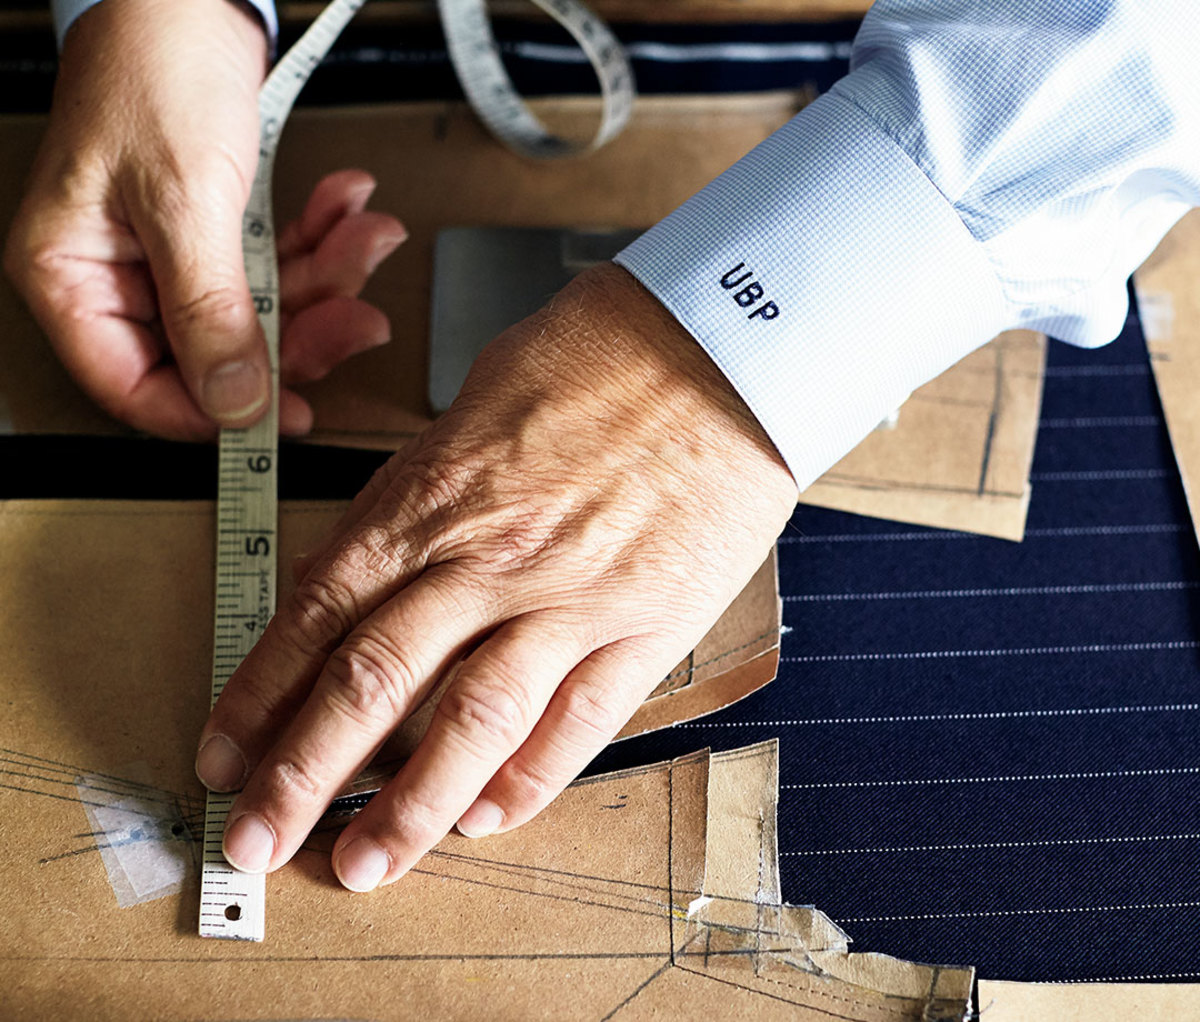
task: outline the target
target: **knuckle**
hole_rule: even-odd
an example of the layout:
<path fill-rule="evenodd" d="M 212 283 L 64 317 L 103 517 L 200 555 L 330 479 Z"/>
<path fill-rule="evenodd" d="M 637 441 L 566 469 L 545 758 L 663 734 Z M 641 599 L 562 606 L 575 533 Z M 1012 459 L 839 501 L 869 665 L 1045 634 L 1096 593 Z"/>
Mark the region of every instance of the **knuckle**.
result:
<path fill-rule="evenodd" d="M 519 759 L 510 763 L 505 772 L 505 782 L 512 790 L 517 803 L 524 805 L 542 805 L 547 803 L 563 789 L 563 782 L 559 780 L 536 760 Z"/>
<path fill-rule="evenodd" d="M 181 149 L 163 142 L 154 147 L 153 158 L 140 160 L 128 169 L 135 193 L 148 209 L 157 209 L 167 217 L 206 222 L 210 210 L 242 204 L 250 189 L 250 178 L 242 167 L 244 159 L 223 143 Z"/>
<path fill-rule="evenodd" d="M 164 310 L 167 321 L 176 328 L 185 329 L 200 325 L 220 336 L 236 335 L 244 331 L 253 321 L 254 313 L 244 290 L 231 284 L 224 284 L 207 289 Z"/>
<path fill-rule="evenodd" d="M 352 539 L 352 552 L 342 555 L 348 566 L 352 557 L 353 569 L 364 582 L 386 585 L 405 569 L 403 553 L 408 548 L 403 538 L 395 533 L 393 523 L 360 523 Z"/>
<path fill-rule="evenodd" d="M 369 725 L 382 721 L 392 722 L 400 718 L 416 693 L 418 681 L 397 650 L 378 638 L 360 636 L 335 650 L 327 662 L 326 671 L 330 683 L 326 698 L 335 709 L 360 725 Z"/>
<path fill-rule="evenodd" d="M 269 765 L 267 774 L 265 788 L 282 805 L 289 805 L 298 802 L 309 803 L 321 800 L 324 796 L 326 786 L 320 777 L 304 764 L 294 759 L 280 758 Z"/>
<path fill-rule="evenodd" d="M 586 684 L 573 684 L 565 687 L 562 693 L 562 715 L 566 724 L 573 729 L 582 731 L 587 738 L 594 738 L 606 742 L 618 731 L 624 722 L 604 697 L 604 693 L 595 686 Z"/>
<path fill-rule="evenodd" d="M 460 681 L 448 689 L 438 704 L 437 713 L 455 734 L 470 736 L 471 741 L 485 740 L 489 745 L 514 746 L 521 740 L 528 729 L 529 715 L 526 703 L 508 686 Z"/>
<path fill-rule="evenodd" d="M 299 584 L 292 597 L 290 613 L 281 620 L 287 622 L 287 637 L 306 654 L 315 648 L 329 653 L 344 636 L 350 633 L 360 618 L 355 595 L 352 589 L 327 576 L 314 576 L 311 572 Z"/>
<path fill-rule="evenodd" d="M 457 518 L 461 511 L 461 497 L 468 491 L 474 474 L 471 468 L 459 460 L 452 451 L 435 449 L 425 451 L 425 457 L 410 459 L 404 466 L 404 488 L 398 496 L 414 521 L 439 522 L 447 518 Z"/>
<path fill-rule="evenodd" d="M 443 808 L 413 793 L 409 793 L 397 807 L 394 821 L 401 831 L 406 842 L 426 848 L 431 847 L 441 840 L 449 831 L 452 824 Z"/>
<path fill-rule="evenodd" d="M 253 678 L 236 672 L 223 691 L 222 696 L 214 708 L 213 714 L 219 730 L 231 735 L 252 734 L 256 729 L 269 727 L 279 716 L 281 708 L 280 700 L 271 694 Z"/>

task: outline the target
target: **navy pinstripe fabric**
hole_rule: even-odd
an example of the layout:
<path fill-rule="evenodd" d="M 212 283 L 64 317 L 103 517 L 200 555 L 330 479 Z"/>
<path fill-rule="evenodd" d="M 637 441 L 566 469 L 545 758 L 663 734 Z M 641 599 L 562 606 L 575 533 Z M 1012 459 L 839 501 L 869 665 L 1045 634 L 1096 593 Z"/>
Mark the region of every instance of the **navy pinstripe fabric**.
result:
<path fill-rule="evenodd" d="M 703 746 L 727 748 L 778 735 L 782 744 L 780 822 L 784 894 L 794 902 L 815 903 L 844 925 L 859 947 L 932 961 L 976 964 L 987 977 L 1035 980 L 1199 977 L 1200 953 L 1200 561 L 1136 319 L 1131 319 L 1118 342 L 1096 352 L 1051 345 L 1027 539 L 1021 545 L 800 507 L 779 545 L 786 634 L 780 676 L 771 687 L 717 716 L 612 749 L 603 764 L 638 762 Z"/>

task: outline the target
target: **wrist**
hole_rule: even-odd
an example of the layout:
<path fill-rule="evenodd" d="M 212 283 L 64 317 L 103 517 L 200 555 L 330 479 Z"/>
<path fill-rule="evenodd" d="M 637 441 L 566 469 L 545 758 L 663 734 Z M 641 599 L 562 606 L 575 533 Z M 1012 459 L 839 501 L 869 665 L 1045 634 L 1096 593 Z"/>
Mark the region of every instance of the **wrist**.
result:
<path fill-rule="evenodd" d="M 796 500 L 796 486 L 784 460 L 750 408 L 707 353 L 647 288 L 620 266 L 608 262 L 584 272 L 557 297 L 551 308 L 575 321 L 571 327 L 583 337 L 581 356 L 574 360 L 580 387 L 604 391 L 603 403 L 644 432 L 655 431 L 671 438 L 686 459 L 715 455 L 723 463 L 750 468 L 768 496 L 777 496 L 790 508 Z M 595 367 L 603 367 L 602 379 L 595 378 Z"/>
<path fill-rule="evenodd" d="M 50 0 L 58 49 L 62 51 L 69 34 L 78 21 L 101 4 L 102 0 Z M 278 31 L 277 17 L 273 0 L 225 0 L 232 6 L 242 9 L 243 14 L 252 21 L 260 34 L 264 35 L 269 48 L 273 49 Z"/>
<path fill-rule="evenodd" d="M 259 10 L 243 0 L 104 0 L 81 9 L 69 24 L 60 24 L 60 80 L 96 71 L 114 77 L 117 82 L 144 69 L 168 79 L 173 69 L 165 64 L 171 60 L 186 60 L 189 55 L 207 46 L 220 47 L 223 62 L 244 69 L 256 88 L 265 75 L 269 51 L 269 25 Z"/>

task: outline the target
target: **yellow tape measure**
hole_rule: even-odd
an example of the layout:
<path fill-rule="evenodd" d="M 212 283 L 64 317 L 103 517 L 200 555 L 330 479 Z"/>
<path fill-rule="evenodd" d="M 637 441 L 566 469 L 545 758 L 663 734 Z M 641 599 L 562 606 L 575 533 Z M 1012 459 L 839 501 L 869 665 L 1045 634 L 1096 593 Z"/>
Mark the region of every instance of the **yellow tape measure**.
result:
<path fill-rule="evenodd" d="M 243 221 L 243 250 L 248 282 L 267 341 L 271 372 L 271 411 L 250 429 L 223 429 L 220 436 L 214 646 L 211 698 L 214 705 L 234 671 L 261 635 L 276 608 L 279 300 L 277 254 L 272 212 L 271 179 L 279 135 L 296 98 L 312 71 L 365 0 L 333 0 L 270 73 L 259 94 L 260 146 L 258 167 Z M 600 146 L 620 131 L 628 118 L 633 98 L 631 74 L 622 49 L 604 26 L 575 0 L 532 0 L 570 30 L 593 62 L 601 83 L 603 110 L 600 128 L 590 146 L 574 146 L 549 134 L 521 101 L 504 70 L 482 0 L 439 0 L 449 52 L 470 101 L 483 121 L 510 147 L 527 156 L 554 157 Z M 265 927 L 265 876 L 239 872 L 227 864 L 222 852 L 223 833 L 236 794 L 208 794 L 204 832 L 199 930 L 201 937 L 262 941 Z"/>

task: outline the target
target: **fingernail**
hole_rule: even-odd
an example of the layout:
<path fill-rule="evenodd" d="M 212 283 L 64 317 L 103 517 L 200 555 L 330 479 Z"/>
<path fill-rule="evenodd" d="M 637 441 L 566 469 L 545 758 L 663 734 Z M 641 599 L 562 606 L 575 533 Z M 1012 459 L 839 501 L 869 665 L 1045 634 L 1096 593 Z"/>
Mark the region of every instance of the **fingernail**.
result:
<path fill-rule="evenodd" d="M 407 237 L 407 232 L 397 235 L 389 235 L 377 241 L 367 260 L 367 274 L 373 273 L 377 268 Z"/>
<path fill-rule="evenodd" d="M 366 350 L 370 350 L 390 343 L 392 337 L 389 323 L 386 329 L 381 333 L 364 339 Z"/>
<path fill-rule="evenodd" d="M 377 186 L 377 182 L 373 179 L 349 191 L 346 201 L 346 213 L 360 212 L 364 209 Z"/>
<path fill-rule="evenodd" d="M 247 771 L 246 761 L 238 746 L 223 734 L 216 734 L 207 739 L 199 749 L 195 763 L 195 772 L 206 788 L 215 791 L 230 791 L 240 789 Z"/>
<path fill-rule="evenodd" d="M 264 406 L 269 398 L 266 382 L 257 365 L 249 361 L 237 360 L 224 363 L 210 370 L 203 383 L 202 400 L 205 411 L 218 421 L 235 421 L 249 416 Z"/>
<path fill-rule="evenodd" d="M 480 838 L 491 834 L 497 830 L 503 822 L 504 816 L 503 812 L 497 804 L 485 799 L 479 799 L 467 811 L 457 824 L 458 832 L 467 838 Z"/>
<path fill-rule="evenodd" d="M 390 868 L 390 860 L 387 854 L 372 838 L 360 837 L 353 840 L 341 851 L 334 865 L 335 871 L 341 883 L 350 890 L 361 893 L 373 890 L 383 880 Z"/>
<path fill-rule="evenodd" d="M 260 873 L 266 870 L 271 860 L 275 846 L 275 835 L 269 825 L 256 813 L 246 813 L 235 820 L 224 836 L 223 851 L 228 862 L 238 870 L 249 873 Z"/>

